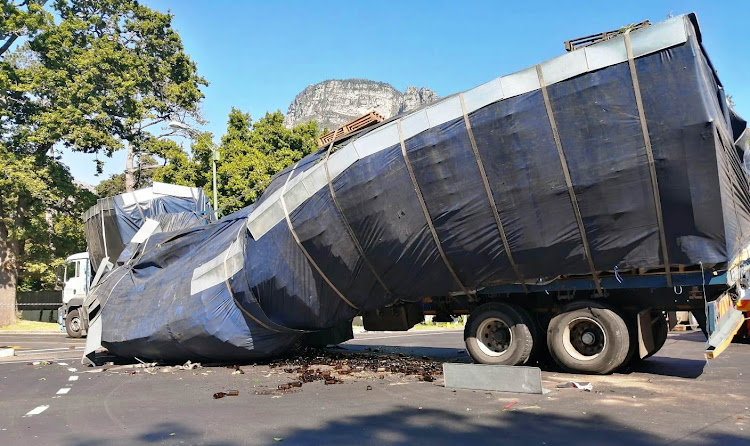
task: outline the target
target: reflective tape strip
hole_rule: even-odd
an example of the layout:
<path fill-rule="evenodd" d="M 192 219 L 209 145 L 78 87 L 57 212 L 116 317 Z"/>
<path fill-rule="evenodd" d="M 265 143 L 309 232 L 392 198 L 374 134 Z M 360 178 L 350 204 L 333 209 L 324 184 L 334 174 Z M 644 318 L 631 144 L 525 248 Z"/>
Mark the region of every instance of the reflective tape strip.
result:
<path fill-rule="evenodd" d="M 194 295 L 200 292 L 222 283 L 242 270 L 244 265 L 244 257 L 242 252 L 239 248 L 239 244 L 232 243 L 226 250 L 207 262 L 194 269 L 191 282 L 191 287 L 190 294 Z"/>
<path fill-rule="evenodd" d="M 229 282 L 229 278 L 234 275 L 234 266 L 235 262 L 230 262 L 230 253 L 235 252 L 240 252 L 242 250 L 235 248 L 235 244 L 239 248 L 239 239 L 241 232 L 246 226 L 241 225 L 238 231 L 236 239 L 235 239 L 227 250 L 222 263 L 224 271 L 225 280 L 224 280 L 228 292 L 235 304 L 240 310 L 244 314 L 263 327 L 274 332 L 280 332 L 284 331 L 276 328 L 273 328 L 260 320 L 244 308 L 244 307 L 237 299 L 233 291 Z M 252 293 L 248 288 L 248 292 L 252 295 Z M 240 271 L 242 268 L 242 263 L 240 266 Z"/>
<path fill-rule="evenodd" d="M 519 282 L 523 286 L 524 292 L 529 293 L 523 277 L 512 255 L 509 243 L 507 239 L 491 189 L 481 156 L 478 149 L 466 108 L 463 92 L 459 96 L 463 113 L 464 122 L 466 127 L 470 142 L 478 167 L 487 196 L 496 224 L 499 233 L 503 243 L 506 254 L 511 265 Z"/>
<path fill-rule="evenodd" d="M 634 58 L 630 33 L 630 28 L 624 32 L 624 40 L 633 86 L 638 113 L 648 161 L 657 220 L 667 283 L 670 288 L 672 283 L 669 258 L 663 219 L 660 195 L 659 191 L 658 182 L 651 142 L 644 110 L 641 94 Z"/>
<path fill-rule="evenodd" d="M 338 128 L 335 132 L 325 157 L 324 163 L 324 167 L 329 190 L 332 200 L 341 217 L 347 232 L 359 253 L 361 257 L 385 292 L 389 295 L 391 294 L 389 289 L 366 256 L 362 247 L 353 230 L 349 224 L 343 211 L 343 210 L 338 201 L 332 184 L 332 180 L 328 165 L 329 158 L 339 129 Z"/>
<path fill-rule="evenodd" d="M 404 141 L 401 120 L 398 120 L 397 123 L 401 149 L 403 158 L 413 185 L 415 191 L 422 210 L 424 214 L 428 227 L 441 257 L 448 270 L 463 292 L 467 296 L 471 294 L 460 279 L 447 258 L 433 224 L 419 185 L 408 157 Z"/>
<path fill-rule="evenodd" d="M 572 182 L 566 158 L 564 153 L 550 101 L 541 66 L 538 64 L 536 68 L 547 113 L 561 165 L 571 202 L 578 226 L 587 261 L 599 295 L 603 295 L 599 278 L 593 262 L 587 236 Z"/>
<path fill-rule="evenodd" d="M 289 173 L 280 194 L 280 201 L 289 230 L 298 246 L 310 264 L 321 276 L 324 280 L 338 296 L 352 308 L 358 310 L 358 308 L 345 297 L 323 272 L 304 247 L 301 242 L 296 232 L 293 227 L 286 204 L 284 195 L 290 178 L 291 178 L 299 163 L 298 161 Z"/>

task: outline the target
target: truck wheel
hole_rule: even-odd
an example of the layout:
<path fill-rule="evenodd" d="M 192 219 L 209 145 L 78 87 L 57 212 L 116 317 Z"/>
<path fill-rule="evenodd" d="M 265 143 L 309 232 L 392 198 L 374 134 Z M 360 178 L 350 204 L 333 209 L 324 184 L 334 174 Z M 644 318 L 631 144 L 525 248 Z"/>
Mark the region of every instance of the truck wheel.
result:
<path fill-rule="evenodd" d="M 525 364 L 529 359 L 533 346 L 532 328 L 527 320 L 517 311 L 509 305 L 498 303 L 488 303 L 476 308 L 470 315 L 464 331 L 464 338 L 468 353 L 476 363 L 499 365 L 516 365 Z"/>
<path fill-rule="evenodd" d="M 549 350 L 556 363 L 569 372 L 576 372 L 600 374 L 609 374 L 624 363 L 628 355 L 630 343 L 628 328 L 624 320 L 615 311 L 595 302 L 578 302 L 554 317 L 550 323 L 547 334 L 547 341 Z"/>
<path fill-rule="evenodd" d="M 83 325 L 78 309 L 73 309 L 67 313 L 65 324 L 66 331 L 69 337 L 74 338 L 81 338 Z"/>
<path fill-rule="evenodd" d="M 658 312 L 657 318 L 652 326 L 653 332 L 654 350 L 642 358 L 641 359 L 646 359 L 652 356 L 658 352 L 664 345 L 667 339 L 669 330 L 668 324 L 662 312 Z"/>
<path fill-rule="evenodd" d="M 515 305 L 511 308 L 516 311 L 521 317 L 525 324 L 530 330 L 532 338 L 532 350 L 530 354 L 530 361 L 534 361 L 536 362 L 543 361 L 548 354 L 544 340 L 545 331 L 542 327 L 537 318 L 522 307 Z"/>

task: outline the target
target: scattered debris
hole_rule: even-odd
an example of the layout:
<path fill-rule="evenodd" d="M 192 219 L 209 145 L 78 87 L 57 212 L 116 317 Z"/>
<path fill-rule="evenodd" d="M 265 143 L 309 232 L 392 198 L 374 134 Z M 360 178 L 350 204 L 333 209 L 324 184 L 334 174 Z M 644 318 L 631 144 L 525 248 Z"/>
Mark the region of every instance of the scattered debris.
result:
<path fill-rule="evenodd" d="M 537 405 L 531 405 L 527 406 L 519 407 L 519 409 L 523 410 L 540 409 L 541 409 L 541 407 Z"/>
<path fill-rule="evenodd" d="M 509 403 L 504 406 L 503 411 L 506 411 L 510 409 L 518 403 L 518 400 L 515 400 Z"/>
<path fill-rule="evenodd" d="M 184 365 L 177 367 L 178 369 L 185 370 L 192 370 L 197 369 L 202 367 L 201 363 L 192 363 L 189 359 Z"/>
<path fill-rule="evenodd" d="M 570 381 L 565 383 L 556 385 L 556 388 L 575 388 L 589 392 L 593 389 L 593 385 L 589 382 L 580 382 Z"/>
<path fill-rule="evenodd" d="M 45 366 L 50 365 L 55 363 L 51 361 L 46 361 L 42 360 L 44 361 L 35 361 L 28 363 L 28 365 L 39 366 L 37 365 Z"/>
<path fill-rule="evenodd" d="M 228 390 L 225 392 L 218 392 L 213 394 L 213 398 L 216 399 L 220 399 L 225 397 L 226 396 L 238 396 L 239 394 L 238 390 Z"/>
<path fill-rule="evenodd" d="M 156 367 L 157 363 L 145 363 L 141 362 L 140 364 L 129 364 L 117 366 L 112 367 L 103 369 L 112 372 L 128 370 L 136 369 L 151 368 Z"/>

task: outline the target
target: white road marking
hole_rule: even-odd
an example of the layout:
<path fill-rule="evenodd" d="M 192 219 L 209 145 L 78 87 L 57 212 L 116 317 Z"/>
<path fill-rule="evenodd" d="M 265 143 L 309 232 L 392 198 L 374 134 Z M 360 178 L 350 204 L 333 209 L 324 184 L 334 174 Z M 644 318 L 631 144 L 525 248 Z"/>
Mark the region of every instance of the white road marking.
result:
<path fill-rule="evenodd" d="M 40 414 L 50 407 L 48 406 L 50 405 L 42 405 L 33 409 L 26 414 L 25 417 L 28 417 Z"/>
<path fill-rule="evenodd" d="M 70 376 L 69 379 L 69 381 L 77 381 L 79 378 L 79 376 Z"/>
<path fill-rule="evenodd" d="M 70 367 L 69 369 L 68 367 L 68 371 L 70 372 L 74 372 L 73 373 L 77 372 L 77 369 L 75 368 Z"/>
<path fill-rule="evenodd" d="M 27 355 L 31 355 L 36 353 L 49 352 L 70 351 L 74 351 L 68 348 L 51 348 L 49 349 L 45 349 L 23 350 L 17 350 L 16 352 L 17 356 Z"/>
<path fill-rule="evenodd" d="M 405 337 L 425 336 L 430 335 L 451 334 L 460 333 L 462 330 L 453 330 L 449 331 L 435 331 L 424 333 L 419 333 L 399 335 L 384 336 L 370 337 L 355 337 L 352 341 L 362 340 L 366 340 L 387 339 Z"/>
<path fill-rule="evenodd" d="M 62 359 L 70 360 L 80 358 L 80 352 L 77 356 L 67 356 L 63 358 L 59 357 L 49 357 L 40 360 L 51 361 L 56 361 Z M 29 359 L 17 359 L 19 360 L 5 361 L 0 361 L 0 365 L 11 364 L 25 363 L 29 363 Z M 16 358 L 17 358 L 22 355 L 17 355 Z"/>
<path fill-rule="evenodd" d="M 63 362 L 59 362 L 58 365 L 64 366 L 68 366 L 68 363 Z"/>
<path fill-rule="evenodd" d="M 63 395 L 68 393 L 71 389 L 69 388 L 62 388 L 58 390 L 56 394 L 59 395 Z"/>

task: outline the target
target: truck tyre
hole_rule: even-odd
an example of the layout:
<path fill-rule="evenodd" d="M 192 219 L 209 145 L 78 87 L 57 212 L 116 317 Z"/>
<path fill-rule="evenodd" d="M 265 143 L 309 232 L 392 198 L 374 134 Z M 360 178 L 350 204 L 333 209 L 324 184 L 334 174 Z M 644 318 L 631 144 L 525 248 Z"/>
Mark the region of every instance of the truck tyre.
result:
<path fill-rule="evenodd" d="M 533 346 L 532 326 L 530 320 L 526 320 L 523 316 L 510 305 L 498 303 L 490 303 L 479 306 L 471 312 L 464 331 L 464 338 L 468 353 L 476 363 L 499 365 L 518 365 L 525 364 L 529 359 Z"/>
<path fill-rule="evenodd" d="M 531 332 L 532 340 L 532 350 L 530 354 L 530 361 L 535 362 L 543 361 L 547 355 L 546 343 L 544 340 L 546 330 L 543 329 L 537 318 L 524 308 L 516 305 L 511 308 L 517 312 L 518 312 L 524 322 Z"/>
<path fill-rule="evenodd" d="M 65 321 L 65 325 L 66 331 L 69 337 L 74 338 L 81 338 L 82 336 L 83 322 L 80 317 L 78 309 L 73 309 L 67 313 Z"/>
<path fill-rule="evenodd" d="M 618 313 L 598 302 L 576 302 L 551 319 L 547 333 L 547 342 L 550 353 L 557 364 L 567 371 L 576 373 L 609 374 L 626 362 L 630 346 L 630 336 L 627 325 Z"/>

